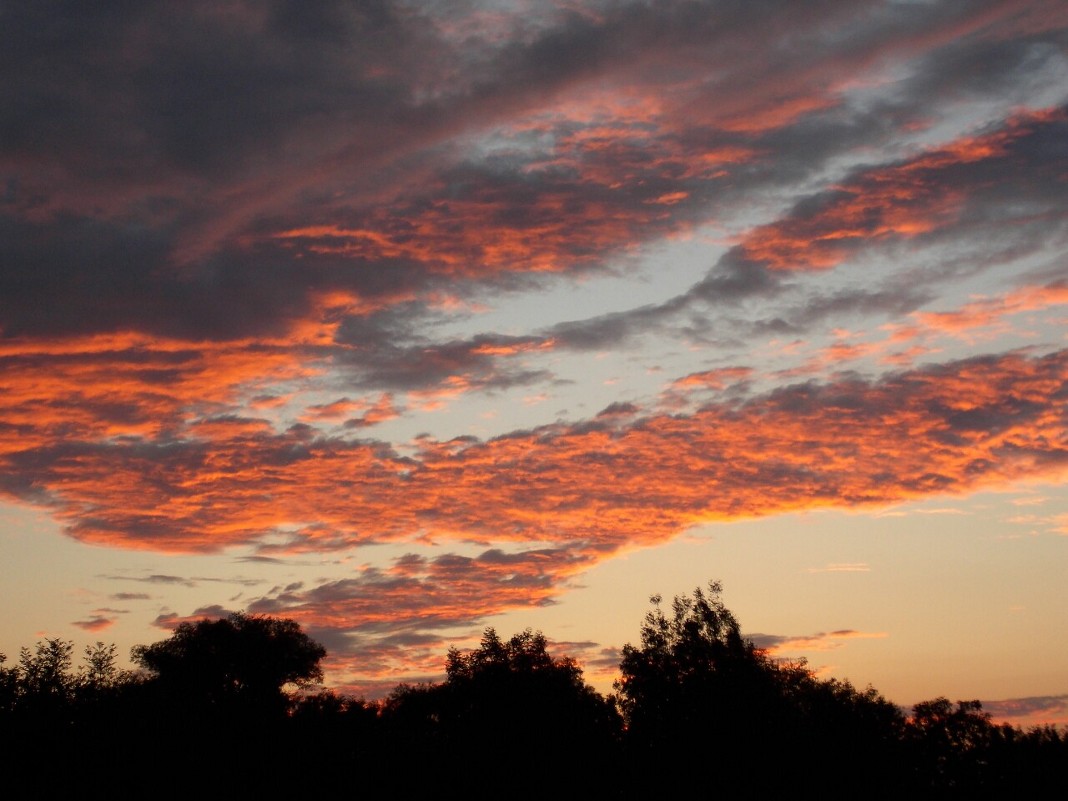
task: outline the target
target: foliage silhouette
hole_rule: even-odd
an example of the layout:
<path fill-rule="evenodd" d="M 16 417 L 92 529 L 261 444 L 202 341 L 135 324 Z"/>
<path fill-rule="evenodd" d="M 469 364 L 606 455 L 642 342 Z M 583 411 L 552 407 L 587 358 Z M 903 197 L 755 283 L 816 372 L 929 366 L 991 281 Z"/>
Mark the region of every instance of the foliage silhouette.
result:
<path fill-rule="evenodd" d="M 544 634 L 527 629 L 504 642 L 491 627 L 484 632 L 479 648 L 467 653 L 451 648 L 446 660 L 446 681 L 432 685 L 400 686 L 388 699 L 382 711 L 388 729 L 398 746 L 413 750 L 443 770 L 456 759 L 477 760 L 479 772 L 487 778 L 504 781 L 536 763 L 544 781 L 556 780 L 582 783 L 591 776 L 587 767 L 592 764 L 607 769 L 621 732 L 621 720 L 610 700 L 603 697 L 582 680 L 582 671 L 571 657 L 551 657 Z"/>
<path fill-rule="evenodd" d="M 1068 740 L 1051 727 L 1037 728 L 1025 733 L 1006 724 L 994 724 L 978 700 L 951 702 L 944 696 L 914 705 L 906 733 L 907 741 L 912 750 L 910 761 L 919 787 L 945 797 L 972 797 L 981 792 L 1001 791 L 1019 793 L 1045 790 L 1051 766 L 1059 753 L 1061 779 L 1068 778 Z"/>
<path fill-rule="evenodd" d="M 545 635 L 528 629 L 504 641 L 490 628 L 473 651 L 448 650 L 443 682 L 400 686 L 381 704 L 309 688 L 320 677 L 325 650 L 292 621 L 244 615 L 180 625 L 169 639 L 132 650 L 142 673 L 118 670 L 115 645 L 89 645 L 76 669 L 73 643 L 58 639 L 42 640 L 10 666 L 0 653 L 0 752 L 6 755 L 5 790 L 14 796 L 39 794 L 41 757 L 67 768 L 48 789 L 77 792 L 86 780 L 123 780 L 133 786 L 151 786 L 166 760 L 169 795 L 212 791 L 244 797 L 350 790 L 353 775 L 368 776 L 396 791 L 434 791 L 461 766 L 478 779 L 462 789 L 467 798 L 541 796 L 549 787 L 606 798 L 688 794 L 736 797 L 856 795 L 960 798 L 1031 795 L 1068 782 L 1068 733 L 1049 727 L 1023 729 L 994 724 L 977 701 L 932 700 L 915 705 L 909 718 L 870 687 L 860 691 L 847 681 L 819 679 L 801 662 L 775 660 L 743 636 L 737 620 L 722 602 L 719 583 L 663 606 L 657 596 L 641 627 L 640 643 L 623 647 L 617 696 L 604 697 L 586 683 L 574 659 L 550 655 Z"/>
<path fill-rule="evenodd" d="M 847 786 L 860 775 L 890 774 L 898 756 L 893 746 L 903 718 L 898 710 L 870 688 L 860 693 L 847 682 L 821 682 L 800 662 L 776 661 L 743 637 L 737 620 L 721 601 L 721 586 L 713 581 L 705 592 L 698 587 L 692 596 L 676 596 L 668 615 L 656 595 L 641 627 L 640 646 L 625 645 L 616 686 L 626 723 L 631 766 L 671 758 L 681 766 L 668 779 L 678 792 L 701 788 L 707 781 L 707 761 L 712 754 L 717 766 L 731 766 L 718 780 L 720 788 L 745 797 L 791 790 L 810 781 Z M 640 785 L 644 777 L 635 774 L 630 784 Z"/>
<path fill-rule="evenodd" d="M 570 657 L 553 658 L 548 652 L 545 635 L 528 629 L 503 642 L 491 627 L 485 631 L 479 648 L 466 654 L 454 648 L 449 651 L 446 667 L 446 687 L 450 700 L 450 712 L 457 724 L 467 729 L 470 737 L 484 736 L 487 731 L 494 740 L 504 734 L 514 748 L 528 748 L 543 753 L 548 749 L 559 751 L 582 742 L 592 746 L 589 740 L 599 735 L 615 735 L 622 724 L 613 706 L 584 681 L 578 664 Z"/>
<path fill-rule="evenodd" d="M 288 709 L 291 698 L 285 691 L 287 684 L 300 688 L 322 680 L 321 660 L 327 655 L 325 649 L 306 635 L 295 621 L 235 613 L 224 619 L 181 623 L 169 638 L 148 646 L 137 646 L 131 651 L 134 661 L 153 675 L 153 683 L 166 694 L 187 704 L 234 713 L 282 714 Z"/>
<path fill-rule="evenodd" d="M 128 747 L 145 765 L 157 763 L 162 749 L 184 762 L 195 761 L 202 754 L 226 754 L 229 758 L 209 763 L 214 789 L 223 794 L 277 793 L 298 784 L 302 768 L 296 757 L 304 752 L 294 741 L 295 727 L 290 716 L 301 690 L 322 679 L 321 662 L 327 652 L 292 620 L 234 613 L 227 618 L 181 623 L 166 640 L 132 649 L 131 658 L 143 671 L 140 681 L 131 683 L 124 694 L 122 717 L 134 743 Z M 176 778 L 184 790 L 195 791 L 204 777 L 193 771 Z M 255 764 L 271 765 L 269 772 L 249 770 Z"/>
<path fill-rule="evenodd" d="M 7 660 L 6 654 L 0 652 L 0 715 L 7 719 L 15 710 L 19 681 L 19 674 L 17 668 L 4 667 Z"/>

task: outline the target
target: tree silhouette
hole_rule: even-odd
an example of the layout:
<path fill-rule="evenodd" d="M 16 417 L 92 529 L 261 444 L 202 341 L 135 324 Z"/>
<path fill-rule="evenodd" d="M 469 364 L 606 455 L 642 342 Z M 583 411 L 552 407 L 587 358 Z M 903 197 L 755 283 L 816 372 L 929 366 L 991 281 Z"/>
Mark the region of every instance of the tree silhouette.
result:
<path fill-rule="evenodd" d="M 472 733 L 491 732 L 485 739 L 499 740 L 503 734 L 516 747 L 525 747 L 542 752 L 548 749 L 560 750 L 560 744 L 613 732 L 619 722 L 612 705 L 584 681 L 578 664 L 570 657 L 553 658 L 547 651 L 547 641 L 544 634 L 527 629 L 504 642 L 493 628 L 487 628 L 479 648 L 467 653 L 450 648 L 446 666 L 446 687 L 450 700 L 450 713 Z"/>
<path fill-rule="evenodd" d="M 680 767 L 666 778 L 675 792 L 705 788 L 713 771 L 718 789 L 743 797 L 786 791 L 815 782 L 826 788 L 845 787 L 881 774 L 880 792 L 891 795 L 897 752 L 893 747 L 901 722 L 901 713 L 872 689 L 857 691 L 847 682 L 821 682 L 799 661 L 777 661 L 743 637 L 737 620 L 721 601 L 721 585 L 713 581 L 706 590 L 676 597 L 668 615 L 656 595 L 642 625 L 640 646 L 624 646 L 617 689 L 626 722 L 631 767 L 671 758 Z M 640 786 L 646 777 L 639 768 L 632 776 L 631 786 Z M 867 794 L 878 795 L 873 785 Z"/>
<path fill-rule="evenodd" d="M 978 700 L 950 702 L 945 696 L 915 704 L 905 732 L 913 751 L 913 763 L 921 787 L 942 793 L 967 794 L 1002 782 L 1004 766 L 997 757 L 1006 738 L 1013 737 L 1011 727 L 994 725 Z"/>
<path fill-rule="evenodd" d="M 37 643 L 33 653 L 27 647 L 20 650 L 19 668 L 21 693 L 42 708 L 56 708 L 66 706 L 73 698 L 75 680 L 72 671 L 72 661 L 73 643 L 57 638 L 50 638 Z"/>
<path fill-rule="evenodd" d="M 170 778 L 172 791 L 199 792 L 207 780 L 216 794 L 246 797 L 260 793 L 272 796 L 298 787 L 304 772 L 298 757 L 305 753 L 293 743 L 294 726 L 289 714 L 296 702 L 296 691 L 322 679 L 321 663 L 326 649 L 306 635 L 294 620 L 233 613 L 228 618 L 181 623 L 168 639 L 132 649 L 132 658 L 147 674 L 143 682 L 132 686 L 125 697 L 132 752 L 146 765 L 155 764 L 162 748 L 187 767 Z M 204 762 L 202 755 L 227 755 Z M 265 770 L 255 769 L 256 765 L 270 766 Z"/>
<path fill-rule="evenodd" d="M 652 596 L 653 609 L 646 614 L 641 630 L 641 646 L 624 645 L 620 667 L 621 677 L 615 684 L 630 734 L 635 741 L 692 743 L 694 734 L 710 734 L 713 728 L 745 723 L 744 715 L 771 682 L 773 666 L 753 644 L 742 637 L 738 622 L 720 600 L 721 585 L 712 583 L 707 594 L 698 588 L 692 597 L 682 595 L 674 599 L 670 617 L 662 609 L 660 596 Z"/>
<path fill-rule="evenodd" d="M 106 644 L 98 640 L 94 645 L 85 647 L 83 658 L 84 664 L 78 679 L 80 685 L 103 689 L 112 686 L 121 680 L 122 675 L 117 666 L 117 647 L 113 644 Z"/>
<path fill-rule="evenodd" d="M 134 661 L 153 674 L 153 682 L 160 690 L 188 706 L 237 713 L 279 714 L 287 710 L 290 698 L 285 691 L 286 684 L 301 688 L 322 679 L 321 661 L 326 655 L 325 649 L 306 635 L 295 621 L 235 613 L 224 619 L 181 623 L 169 638 L 148 646 L 137 646 L 131 651 Z"/>
<path fill-rule="evenodd" d="M 603 783 L 612 779 L 611 760 L 622 724 L 612 704 L 584 682 L 581 670 L 572 658 L 550 656 L 544 634 L 527 629 L 504 642 L 492 628 L 487 628 L 477 649 L 466 653 L 454 648 L 448 652 L 445 683 L 398 687 L 382 709 L 388 731 L 401 752 L 418 754 L 419 762 L 432 766 L 428 775 L 451 768 L 457 760 L 477 761 L 477 771 L 487 780 L 485 797 L 493 794 L 535 764 L 542 780 L 550 785 L 556 781 Z"/>
<path fill-rule="evenodd" d="M 373 776 L 396 792 L 437 791 L 461 764 L 475 779 L 461 790 L 466 798 L 528 797 L 554 790 L 603 797 L 710 795 L 745 798 L 775 795 L 893 797 L 1028 797 L 1068 783 L 1068 732 L 1049 727 L 1022 729 L 993 723 L 978 701 L 931 700 L 916 705 L 909 719 L 871 687 L 858 690 L 846 680 L 820 680 L 800 661 L 776 660 L 743 636 L 737 619 L 723 604 L 718 582 L 675 599 L 667 611 L 657 596 L 642 625 L 640 644 L 624 646 L 616 697 L 603 697 L 586 683 L 574 659 L 550 655 L 545 636 L 529 629 L 503 641 L 491 627 L 473 651 L 448 650 L 444 682 L 400 686 L 380 705 L 329 692 L 288 692 L 320 679 L 324 650 L 291 621 L 237 614 L 225 619 L 183 623 L 167 640 L 133 649 L 141 674 L 118 670 L 114 645 L 89 645 L 75 670 L 72 643 L 54 638 L 23 649 L 12 667 L 0 653 L 0 751 L 7 759 L 3 784 L 9 795 L 35 797 L 41 792 L 41 758 L 67 769 L 49 780 L 48 791 L 76 792 L 92 777 L 147 787 L 159 781 L 161 758 L 168 762 L 166 794 L 205 793 L 250 797 L 351 790 L 353 776 Z"/>
<path fill-rule="evenodd" d="M 4 663 L 8 660 L 6 654 L 0 652 L 0 716 L 9 716 L 15 708 L 17 696 L 19 676 L 17 668 L 7 668 Z"/>

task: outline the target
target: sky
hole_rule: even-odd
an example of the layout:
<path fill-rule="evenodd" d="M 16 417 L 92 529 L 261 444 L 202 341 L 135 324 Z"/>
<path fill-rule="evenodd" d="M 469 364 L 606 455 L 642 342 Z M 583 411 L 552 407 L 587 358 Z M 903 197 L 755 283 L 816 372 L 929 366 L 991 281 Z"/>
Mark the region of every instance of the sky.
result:
<path fill-rule="evenodd" d="M 128 647 L 164 639 L 178 622 L 239 611 L 293 618 L 328 648 L 327 685 L 373 699 L 404 682 L 440 679 L 448 647 L 472 645 L 488 625 L 506 637 L 531 626 L 584 666 L 586 678 L 608 692 L 623 644 L 636 643 L 651 594 L 673 597 L 720 579 L 724 601 L 758 645 L 906 705 L 930 698 L 979 699 L 1000 721 L 1068 723 L 1068 4 L 1035 0 L 761 0 L 501 0 L 322 2 L 51 2 L 0 6 L 0 650 L 10 657 L 45 636 Z"/>

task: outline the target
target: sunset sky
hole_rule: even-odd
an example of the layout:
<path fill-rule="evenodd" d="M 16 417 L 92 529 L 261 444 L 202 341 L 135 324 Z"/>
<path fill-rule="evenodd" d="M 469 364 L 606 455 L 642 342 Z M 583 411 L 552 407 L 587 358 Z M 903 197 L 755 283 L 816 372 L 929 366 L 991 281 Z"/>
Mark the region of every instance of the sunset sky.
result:
<path fill-rule="evenodd" d="M 758 644 L 906 705 L 936 696 L 979 700 L 1001 720 L 1068 723 L 1068 3 L 1051 0 L 731 1 L 521 0 L 137 3 L 44 1 L 0 6 L 0 648 L 10 659 L 44 636 L 129 646 L 161 640 L 178 621 L 241 610 L 293 618 L 329 649 L 327 685 L 377 698 L 400 682 L 439 679 L 448 646 L 475 643 L 482 630 L 540 629 L 607 692 L 624 643 L 635 642 L 651 594 L 676 595 L 719 578 L 727 605 Z"/>

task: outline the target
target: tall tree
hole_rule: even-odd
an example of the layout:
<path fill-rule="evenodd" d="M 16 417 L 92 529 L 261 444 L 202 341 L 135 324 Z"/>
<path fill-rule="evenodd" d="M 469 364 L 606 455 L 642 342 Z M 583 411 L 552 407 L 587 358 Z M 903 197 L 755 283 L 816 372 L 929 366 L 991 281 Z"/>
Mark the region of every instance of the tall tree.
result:
<path fill-rule="evenodd" d="M 901 718 L 900 712 L 871 688 L 859 693 L 847 682 L 819 681 L 801 661 L 775 660 L 742 635 L 738 621 L 721 600 L 722 585 L 713 581 L 705 592 L 698 587 L 692 596 L 677 596 L 666 614 L 657 595 L 642 625 L 640 646 L 625 645 L 616 686 L 626 723 L 634 787 L 646 781 L 649 789 L 698 790 L 714 785 L 721 791 L 745 797 L 786 791 L 818 781 L 821 786 L 845 785 L 891 770 L 896 755 L 893 746 Z M 679 767 L 666 775 L 646 773 L 641 766 L 670 760 Z"/>
<path fill-rule="evenodd" d="M 505 641 L 488 627 L 478 648 L 466 653 L 454 648 L 448 652 L 445 683 L 399 687 L 384 705 L 385 724 L 399 748 L 441 771 L 452 770 L 457 762 L 475 763 L 484 783 L 474 798 L 518 793 L 523 797 L 530 788 L 514 788 L 516 779 L 536 767 L 541 787 L 567 782 L 573 791 L 577 783 L 592 792 L 614 779 L 614 754 L 622 723 L 613 705 L 583 680 L 581 669 L 571 657 L 552 657 L 544 634 L 527 629 Z M 433 768 L 428 772 L 438 780 Z"/>
<path fill-rule="evenodd" d="M 230 711 L 242 708 L 246 711 L 270 714 L 284 711 L 289 704 L 285 686 L 303 687 L 322 679 L 321 661 L 326 655 L 325 649 L 306 635 L 294 620 L 235 613 L 224 619 L 181 623 L 169 638 L 148 646 L 136 646 L 131 653 L 134 661 L 153 674 L 156 686 L 186 705 Z"/>

